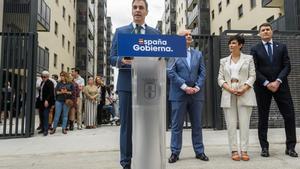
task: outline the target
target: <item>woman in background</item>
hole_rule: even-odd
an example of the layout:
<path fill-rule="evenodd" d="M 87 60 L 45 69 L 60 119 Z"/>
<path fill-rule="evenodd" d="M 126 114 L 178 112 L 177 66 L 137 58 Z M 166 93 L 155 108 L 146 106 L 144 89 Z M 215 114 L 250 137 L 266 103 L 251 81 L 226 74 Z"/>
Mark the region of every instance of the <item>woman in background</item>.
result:
<path fill-rule="evenodd" d="M 89 77 L 88 79 L 88 83 L 84 88 L 83 92 L 85 96 L 85 124 L 87 129 L 94 128 L 96 128 L 97 122 L 96 124 L 97 118 L 97 106 L 99 98 L 99 94 L 97 86 L 94 84 L 94 80 L 93 77 Z"/>

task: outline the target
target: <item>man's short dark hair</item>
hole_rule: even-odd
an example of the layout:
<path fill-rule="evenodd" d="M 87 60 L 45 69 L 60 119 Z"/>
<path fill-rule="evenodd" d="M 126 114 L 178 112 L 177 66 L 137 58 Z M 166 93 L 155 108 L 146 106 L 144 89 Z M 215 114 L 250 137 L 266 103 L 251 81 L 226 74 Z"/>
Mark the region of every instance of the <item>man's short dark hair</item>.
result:
<path fill-rule="evenodd" d="M 70 70 L 77 72 L 79 75 L 80 71 L 78 68 L 77 68 L 73 68 Z"/>
<path fill-rule="evenodd" d="M 230 36 L 228 41 L 228 45 L 234 40 L 236 40 L 237 41 L 240 46 L 240 44 L 244 45 L 245 44 L 245 40 L 244 37 L 238 34 L 237 35 L 231 36 Z"/>
<path fill-rule="evenodd" d="M 272 31 L 272 25 L 269 23 L 264 23 L 260 25 L 259 28 L 259 32 L 261 29 L 261 27 L 270 27 Z"/>
<path fill-rule="evenodd" d="M 138 0 L 139 1 L 144 1 L 146 8 L 147 12 L 148 10 L 148 5 L 147 0 Z M 132 2 L 132 6 L 134 2 L 137 1 L 137 0 L 133 0 Z"/>

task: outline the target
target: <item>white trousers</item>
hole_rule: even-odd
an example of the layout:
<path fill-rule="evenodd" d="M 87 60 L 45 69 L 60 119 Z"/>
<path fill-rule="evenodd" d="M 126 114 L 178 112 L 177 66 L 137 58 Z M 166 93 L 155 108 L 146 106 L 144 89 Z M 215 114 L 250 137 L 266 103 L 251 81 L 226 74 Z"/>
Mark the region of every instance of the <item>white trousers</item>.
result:
<path fill-rule="evenodd" d="M 237 150 L 243 151 L 247 151 L 249 140 L 249 129 L 250 119 L 252 111 L 252 107 L 239 105 L 238 104 L 237 96 L 235 95 L 231 95 L 231 107 L 229 108 L 223 108 L 226 123 L 228 132 L 228 135 L 229 147 L 231 151 L 239 151 Z M 240 133 L 239 134 L 239 139 L 237 136 L 237 122 L 239 122 L 239 129 Z M 238 145 L 238 138 L 239 140 L 239 148 Z"/>

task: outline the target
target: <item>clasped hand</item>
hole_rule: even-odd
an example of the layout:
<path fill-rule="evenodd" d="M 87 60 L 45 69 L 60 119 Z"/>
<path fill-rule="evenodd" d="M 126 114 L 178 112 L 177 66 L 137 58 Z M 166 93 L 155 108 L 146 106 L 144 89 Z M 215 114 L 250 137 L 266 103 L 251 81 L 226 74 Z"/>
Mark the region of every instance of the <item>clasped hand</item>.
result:
<path fill-rule="evenodd" d="M 201 90 L 195 87 L 186 87 L 185 90 L 186 94 L 191 94 L 189 95 L 197 93 L 197 92 Z"/>

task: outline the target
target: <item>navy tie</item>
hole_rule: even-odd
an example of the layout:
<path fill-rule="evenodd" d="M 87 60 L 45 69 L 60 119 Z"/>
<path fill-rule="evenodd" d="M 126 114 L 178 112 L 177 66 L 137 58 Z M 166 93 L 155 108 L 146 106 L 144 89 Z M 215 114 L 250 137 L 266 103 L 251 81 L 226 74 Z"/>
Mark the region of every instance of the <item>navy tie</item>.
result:
<path fill-rule="evenodd" d="M 268 55 L 271 62 L 272 62 L 273 58 L 273 54 L 271 46 L 271 43 L 269 42 L 265 43 L 267 44 L 268 51 Z"/>

